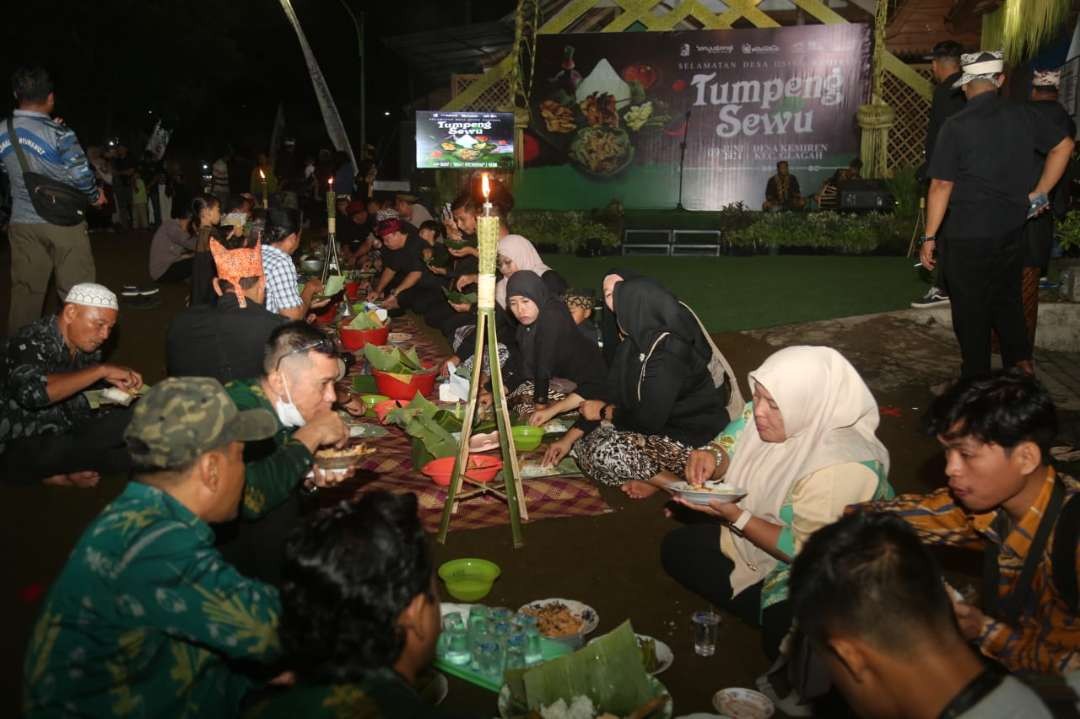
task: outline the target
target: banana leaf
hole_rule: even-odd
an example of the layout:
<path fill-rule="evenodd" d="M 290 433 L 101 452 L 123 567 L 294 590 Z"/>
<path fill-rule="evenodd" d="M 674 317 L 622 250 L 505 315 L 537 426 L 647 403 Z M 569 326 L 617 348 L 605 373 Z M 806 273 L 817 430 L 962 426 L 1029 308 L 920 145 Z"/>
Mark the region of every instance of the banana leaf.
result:
<path fill-rule="evenodd" d="M 423 372 L 425 369 L 414 347 L 403 351 L 395 347 L 378 346 L 367 344 L 364 347 L 364 355 L 370 365 L 377 370 L 394 374 L 401 374 L 410 375 Z"/>
<path fill-rule="evenodd" d="M 562 699 L 568 702 L 576 696 L 588 696 L 599 711 L 626 716 L 653 698 L 654 689 L 650 685 L 633 629 L 627 620 L 615 630 L 572 654 L 549 661 L 521 672 L 508 672 L 506 678 L 511 694 L 512 707 L 537 711 Z"/>
<path fill-rule="evenodd" d="M 443 288 L 445 294 L 448 302 L 456 304 L 475 304 L 477 301 L 477 293 L 464 293 Z"/>
<path fill-rule="evenodd" d="M 392 410 L 387 416 L 387 421 L 403 428 L 406 433 L 421 443 L 427 454 L 436 458 L 456 455 L 459 444 L 451 433 L 460 429 L 460 420 L 457 420 L 456 429 L 447 429 L 455 427 L 453 414 L 441 409 L 418 393 L 409 405 Z"/>
<path fill-rule="evenodd" d="M 344 288 L 346 278 L 341 275 L 330 275 L 327 280 L 322 295 L 328 297 L 335 295 L 343 290 Z"/>
<path fill-rule="evenodd" d="M 347 327 L 354 330 L 370 330 L 379 329 L 385 326 L 372 314 L 361 309 Z"/>

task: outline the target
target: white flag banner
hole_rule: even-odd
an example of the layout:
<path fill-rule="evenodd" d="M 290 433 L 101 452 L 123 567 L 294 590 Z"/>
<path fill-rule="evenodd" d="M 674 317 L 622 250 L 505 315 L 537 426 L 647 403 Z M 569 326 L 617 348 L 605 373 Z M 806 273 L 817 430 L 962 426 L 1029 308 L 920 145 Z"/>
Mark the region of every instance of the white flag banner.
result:
<path fill-rule="evenodd" d="M 336 150 L 347 152 L 354 168 L 358 167 L 342 121 L 324 77 L 319 67 L 293 8 L 290 0 L 280 0 L 283 9 L 298 37 L 320 107 L 329 137 Z"/>
<path fill-rule="evenodd" d="M 156 124 L 147 143 L 145 150 L 152 157 L 154 161 L 159 161 L 164 155 L 171 136 L 171 131 L 165 129 L 159 119 Z"/>

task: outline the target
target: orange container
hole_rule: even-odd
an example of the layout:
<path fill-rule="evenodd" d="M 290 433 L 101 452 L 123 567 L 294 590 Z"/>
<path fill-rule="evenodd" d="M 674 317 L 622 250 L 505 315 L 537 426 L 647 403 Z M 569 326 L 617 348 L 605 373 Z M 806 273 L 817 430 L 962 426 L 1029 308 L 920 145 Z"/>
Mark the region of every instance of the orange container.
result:
<path fill-rule="evenodd" d="M 371 344 L 377 346 L 381 346 L 387 343 L 389 332 L 389 325 L 380 328 L 368 330 L 360 330 L 350 329 L 345 326 L 339 327 L 339 333 L 344 348 L 349 351 L 356 351 L 361 349 L 367 344 Z"/>
<path fill-rule="evenodd" d="M 419 374 L 409 375 L 410 379 L 407 383 L 401 381 L 391 374 L 377 370 L 372 370 L 379 393 L 394 399 L 411 401 L 418 392 L 425 397 L 433 392 L 436 376 L 436 372 L 430 372 Z"/>
<path fill-rule="evenodd" d="M 501 458 L 484 455 L 470 454 L 464 475 L 471 480 L 482 483 L 490 482 L 503 466 Z M 433 460 L 423 467 L 422 473 L 430 477 L 437 486 L 449 486 L 456 458 L 452 456 Z"/>
<path fill-rule="evenodd" d="M 407 406 L 408 401 L 396 399 L 390 399 L 376 404 L 373 409 L 380 423 L 385 423 L 386 416 L 392 411 L 397 408 Z"/>

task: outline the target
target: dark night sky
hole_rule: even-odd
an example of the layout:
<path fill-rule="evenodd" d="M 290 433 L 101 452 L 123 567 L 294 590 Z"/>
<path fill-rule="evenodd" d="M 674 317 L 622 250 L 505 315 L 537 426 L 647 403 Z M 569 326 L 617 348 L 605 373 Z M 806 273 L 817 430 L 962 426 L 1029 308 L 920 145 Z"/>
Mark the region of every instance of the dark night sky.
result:
<path fill-rule="evenodd" d="M 175 125 L 174 148 L 198 154 L 213 153 L 230 141 L 255 146 L 266 143 L 278 103 L 285 102 L 287 133 L 296 136 L 304 150 L 328 144 L 299 45 L 277 0 L 106 0 L 99 2 L 64 0 L 34 0 L 8 4 L 2 30 L 3 55 L 0 70 L 6 81 L 15 65 L 25 62 L 45 64 L 55 76 L 58 110 L 86 146 L 114 134 L 129 142 L 149 129 L 157 114 Z M 390 136 L 411 97 L 404 61 L 384 46 L 380 38 L 461 24 L 467 3 L 461 0 L 397 0 L 389 1 L 345 0 L 355 12 L 366 13 L 368 142 Z M 354 27 L 340 0 L 293 0 L 294 6 L 337 103 L 355 147 L 359 141 L 360 64 Z M 514 0 L 473 0 L 471 9 L 474 22 L 496 19 L 514 10 Z M 414 81 L 417 94 L 428 89 L 420 78 Z"/>

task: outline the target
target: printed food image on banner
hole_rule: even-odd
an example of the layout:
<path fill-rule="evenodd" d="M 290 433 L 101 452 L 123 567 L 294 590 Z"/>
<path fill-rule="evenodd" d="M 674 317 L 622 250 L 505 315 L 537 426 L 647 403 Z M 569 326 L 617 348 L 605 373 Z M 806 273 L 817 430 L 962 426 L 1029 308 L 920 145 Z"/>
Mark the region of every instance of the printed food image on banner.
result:
<path fill-rule="evenodd" d="M 870 28 L 864 24 L 839 24 L 709 31 L 542 35 L 538 36 L 530 122 L 524 146 L 526 169 L 515 182 L 519 206 L 558 209 L 600 207 L 617 198 L 627 208 L 671 208 L 678 202 L 681 144 L 685 141 L 682 205 L 688 209 L 715 210 L 738 201 L 753 209 L 761 208 L 768 179 L 776 173 L 776 163 L 786 159 L 805 196 L 815 193 L 825 179 L 858 155 L 860 139 L 855 112 L 865 101 L 870 71 Z"/>
<path fill-rule="evenodd" d="M 514 163 L 514 113 L 430 111 L 417 111 L 416 116 L 417 169 L 464 168 L 512 168 Z"/>

